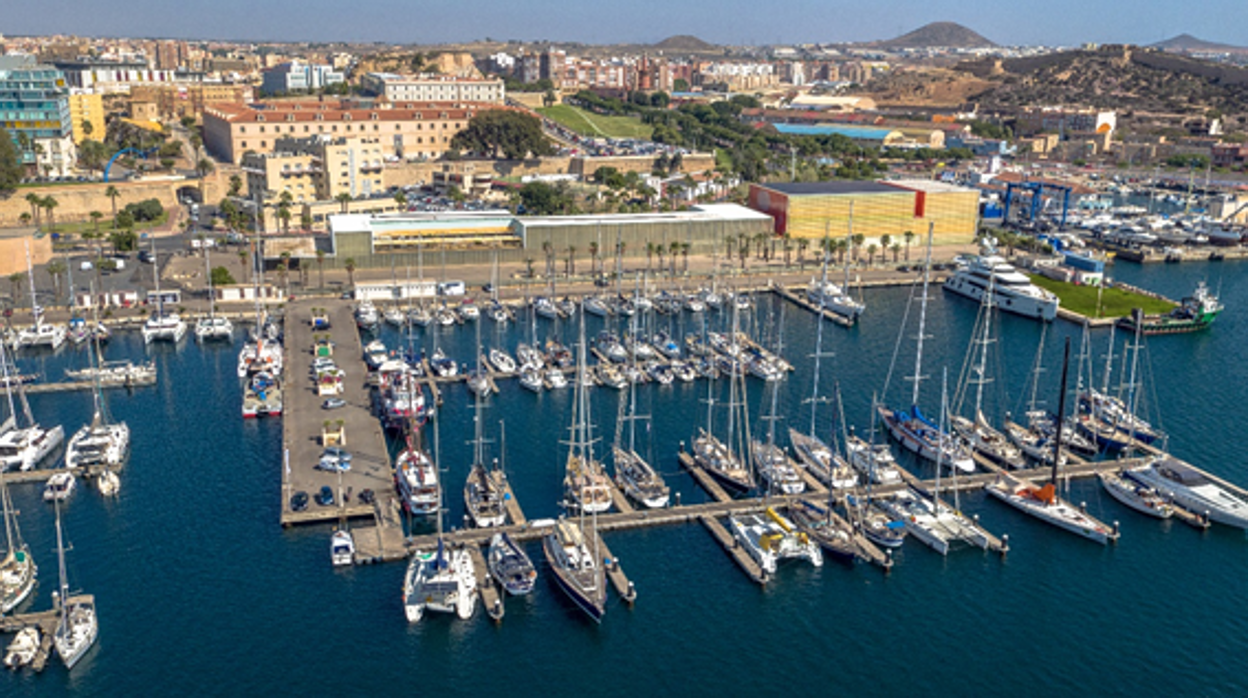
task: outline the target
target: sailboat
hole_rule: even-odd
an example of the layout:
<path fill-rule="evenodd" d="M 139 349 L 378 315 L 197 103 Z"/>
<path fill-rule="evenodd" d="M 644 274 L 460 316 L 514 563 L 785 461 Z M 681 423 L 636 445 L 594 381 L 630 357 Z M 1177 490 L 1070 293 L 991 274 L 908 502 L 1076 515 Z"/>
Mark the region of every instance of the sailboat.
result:
<path fill-rule="evenodd" d="M 64 442 L 64 430 L 60 424 L 46 429 L 35 421 L 22 384 L 9 379 L 16 371 L 10 372 L 7 351 L 0 343 L 0 370 L 3 374 L 10 416 L 0 426 L 0 471 L 18 470 L 28 471 L 36 467 Z M 18 411 L 12 393 L 17 391 L 23 417 L 27 426 L 19 428 L 17 419 Z"/>
<path fill-rule="evenodd" d="M 965 396 L 965 388 L 972 383 L 976 386 L 974 419 L 955 414 L 950 419 L 953 431 L 975 452 L 1000 466 L 1016 469 L 1027 467 L 1022 452 L 1003 434 L 989 424 L 983 413 L 983 396 L 984 386 L 993 380 L 987 376 L 987 364 L 990 345 L 995 342 L 991 335 L 992 319 L 995 305 L 992 301 L 993 279 L 989 278 L 987 292 L 982 295 L 976 327 L 972 334 L 971 345 L 963 371 L 964 380 L 960 382 L 955 403 L 960 406 Z M 969 366 L 975 353 L 979 354 L 977 364 Z M 973 351 L 978 344 L 979 352 Z"/>
<path fill-rule="evenodd" d="M 922 359 L 931 264 L 931 251 L 934 223 L 929 223 L 928 241 L 924 267 L 916 350 L 915 371 L 912 377 L 913 390 L 910 408 L 903 409 L 891 409 L 883 405 L 877 406 L 878 413 L 892 436 L 908 450 L 929 461 L 942 462 L 952 468 L 965 472 L 973 472 L 976 466 L 968 451 L 949 433 L 941 429 L 923 414 L 918 406 L 922 376 Z"/>
<path fill-rule="evenodd" d="M 195 335 L 197 340 L 202 341 L 214 339 L 231 339 L 233 331 L 233 324 L 228 318 L 215 316 L 215 294 L 212 279 L 210 259 L 210 248 L 204 247 L 205 262 L 209 307 L 209 316 L 198 318 L 195 328 Z"/>
<path fill-rule="evenodd" d="M 492 472 L 486 468 L 485 463 L 482 418 L 484 408 L 481 392 L 476 392 L 474 399 L 474 417 L 473 462 L 465 484 L 463 495 L 466 509 L 473 525 L 480 528 L 502 526 L 506 523 L 506 512 L 504 506 L 504 492 L 499 480 L 495 478 L 496 469 Z"/>
<path fill-rule="evenodd" d="M 636 421 L 641 418 L 636 414 L 636 384 L 630 381 L 628 415 L 621 421 L 629 421 L 629 441 L 627 450 L 620 444 L 620 433 L 618 427 L 616 442 L 612 449 L 615 474 L 615 480 L 625 495 L 649 508 L 661 508 L 668 505 L 670 498 L 670 489 L 661 476 L 636 450 Z M 631 319 L 633 336 L 637 333 L 636 316 Z M 637 358 L 634 352 L 631 359 L 635 368 Z"/>
<path fill-rule="evenodd" d="M 1056 416 L 1050 411 L 1039 408 L 1038 395 L 1040 375 L 1043 371 L 1043 354 L 1048 328 L 1047 324 L 1042 326 L 1031 374 L 1030 396 L 1025 413 L 1027 421 L 1026 426 L 1006 420 L 1005 429 L 1007 436 L 1027 458 L 1051 466 L 1055 451 L 1051 446 L 1056 435 Z M 1080 434 L 1074 420 L 1068 416 L 1066 427 L 1060 432 L 1065 450 L 1094 456 L 1098 449 L 1094 443 Z M 1077 391 L 1082 390 L 1082 381 L 1084 360 L 1089 342 L 1089 329 L 1085 321 L 1081 346 L 1080 368 L 1077 375 Z M 1068 456 L 1062 453 L 1063 463 Z"/>
<path fill-rule="evenodd" d="M 3 560 L 0 560 L 0 615 L 6 614 L 12 611 L 29 597 L 35 585 L 37 577 L 37 567 L 30 553 L 29 546 L 23 541 L 8 490 L 4 473 L 0 470 L 0 503 L 3 507 L 3 512 L 7 547 Z"/>
<path fill-rule="evenodd" d="M 143 326 L 142 333 L 145 343 L 150 343 L 154 341 L 167 341 L 178 342 L 185 336 L 187 328 L 186 324 L 177 313 L 166 313 L 164 309 L 164 299 L 160 289 L 160 267 L 155 247 L 155 238 L 152 237 L 152 247 L 153 271 L 157 306 L 156 310 L 148 317 Z"/>
<path fill-rule="evenodd" d="M 56 506 L 56 528 L 60 587 L 54 602 L 59 612 L 59 620 L 54 633 L 53 643 L 57 652 L 67 669 L 72 669 L 96 641 L 99 629 L 95 603 L 92 595 L 78 595 L 70 596 L 67 575 L 59 502 Z"/>
<path fill-rule="evenodd" d="M 1055 452 L 1051 479 L 1042 488 L 1002 472 L 996 481 L 985 486 L 988 493 L 1015 508 L 1054 526 L 1102 544 L 1117 540 L 1119 536 L 1117 529 L 1108 526 L 1058 496 L 1057 489 L 1061 444 L 1060 433 L 1064 425 L 1067 382 L 1070 353 L 1070 341 L 1067 337 L 1065 344 L 1057 424 L 1058 435 L 1053 444 Z"/>
<path fill-rule="evenodd" d="M 811 407 L 809 432 L 803 433 L 791 426 L 789 430 L 789 438 L 795 454 L 808 471 L 822 482 L 834 489 L 854 488 L 858 482 L 857 475 L 816 435 L 817 417 L 817 406 L 822 400 L 819 395 L 820 386 L 823 330 L 824 323 L 820 320 L 817 324 L 816 335 L 816 345 L 814 357 L 814 371 L 811 396 L 806 400 Z M 825 249 L 823 277 L 826 281 L 828 253 Z M 824 301 L 821 297 L 818 302 L 821 318 L 824 307 Z M 773 404 L 775 396 L 773 387 Z"/>
<path fill-rule="evenodd" d="M 830 254 L 825 245 L 823 271 L 821 280 L 812 279 L 806 290 L 806 295 L 809 302 L 820 307 L 820 318 L 822 318 L 824 309 L 830 310 L 851 322 L 855 322 L 865 310 L 865 304 L 849 295 L 849 263 L 845 263 L 845 273 L 844 286 L 838 286 L 827 279 L 827 267 Z M 853 202 L 850 202 L 848 241 L 852 241 L 853 209 Z"/>
<path fill-rule="evenodd" d="M 45 322 L 43 318 L 43 308 L 38 305 L 35 289 L 33 271 L 29 245 L 24 243 L 25 247 L 27 264 L 27 276 L 30 286 L 30 295 L 32 307 L 33 325 L 18 331 L 14 340 L 14 348 L 27 346 L 31 347 L 46 346 L 54 350 L 59 349 L 65 342 L 68 332 L 65 325 Z"/>
<path fill-rule="evenodd" d="M 1078 394 L 1079 422 L 1081 430 L 1105 450 L 1118 451 L 1131 448 L 1138 443 L 1153 444 L 1161 439 L 1160 433 L 1144 420 L 1138 417 L 1139 384 L 1137 380 L 1137 372 L 1142 344 L 1142 325 L 1136 324 L 1133 344 L 1124 347 L 1124 360 L 1129 353 L 1131 359 L 1129 379 L 1119 387 L 1119 395 L 1110 395 L 1108 389 L 1109 374 L 1112 366 L 1112 344 L 1114 331 L 1111 327 L 1110 349 L 1106 361 L 1104 384 L 1100 392 L 1090 388 Z M 1133 315 L 1142 317 L 1142 311 L 1134 308 Z"/>
<path fill-rule="evenodd" d="M 593 449 L 592 423 L 586 382 L 587 372 L 586 363 L 587 347 L 584 335 L 584 312 L 581 313 L 579 345 L 577 353 L 577 367 L 570 439 L 566 443 L 569 447 L 564 479 L 564 505 L 572 509 L 594 514 L 606 512 L 612 507 L 611 485 L 602 465 L 594 456 Z"/>
<path fill-rule="evenodd" d="M 525 596 L 533 590 L 537 576 L 537 571 L 527 554 L 506 532 L 499 532 L 492 537 L 488 548 L 487 561 L 491 575 L 510 596 Z"/>
<path fill-rule="evenodd" d="M 126 422 L 113 422 L 110 418 L 103 396 L 98 371 L 96 371 L 92 390 L 94 410 L 92 421 L 77 431 L 69 441 L 65 458 L 66 468 L 100 466 L 108 473 L 120 466 L 128 453 L 130 440 L 130 431 Z M 100 352 L 97 338 L 88 346 L 89 360 L 94 368 Z"/>
<path fill-rule="evenodd" d="M 436 501 L 434 506 L 436 519 L 437 542 L 434 550 L 415 550 L 406 572 L 404 583 L 404 600 L 405 614 L 409 622 L 419 622 L 426 611 L 454 613 L 462 620 L 470 619 L 475 610 L 477 598 L 477 581 L 472 557 L 466 549 L 448 550 L 443 535 L 441 503 L 442 491 L 440 484 L 436 484 Z M 438 428 L 434 421 L 434 454 L 438 454 Z"/>
<path fill-rule="evenodd" d="M 755 488 L 755 480 L 748 461 L 747 451 L 750 441 L 743 435 L 748 434 L 748 412 L 741 410 L 743 424 L 738 427 L 736 420 L 737 411 L 745 402 L 744 371 L 734 370 L 729 372 L 730 395 L 728 407 L 727 441 L 721 441 L 712 434 L 715 381 L 708 381 L 708 412 L 706 429 L 700 429 L 692 444 L 692 454 L 696 463 L 731 493 L 742 494 Z M 733 356 L 741 355 L 738 340 L 739 312 L 734 305 L 732 321 L 732 338 L 729 353 Z"/>

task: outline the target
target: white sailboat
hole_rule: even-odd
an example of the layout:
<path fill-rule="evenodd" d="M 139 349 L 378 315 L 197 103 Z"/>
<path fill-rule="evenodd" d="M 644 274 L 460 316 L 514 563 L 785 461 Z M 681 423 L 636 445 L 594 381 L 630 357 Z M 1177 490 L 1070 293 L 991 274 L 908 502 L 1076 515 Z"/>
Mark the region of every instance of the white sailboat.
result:
<path fill-rule="evenodd" d="M 922 359 L 931 264 L 931 252 L 934 224 L 929 224 L 927 251 L 925 259 L 916 349 L 915 370 L 910 379 L 914 383 L 910 407 L 903 409 L 891 409 L 883 405 L 877 406 L 878 413 L 888 428 L 891 435 L 906 448 L 925 460 L 942 463 L 964 472 L 973 472 L 976 466 L 968 451 L 951 434 L 940 428 L 924 415 L 918 406 L 922 377 Z"/>
<path fill-rule="evenodd" d="M 54 647 L 68 670 L 72 669 L 81 659 L 96 641 L 99 629 L 94 596 L 81 594 L 70 596 L 65 560 L 65 554 L 59 504 L 56 504 L 56 528 L 60 586 L 54 602 L 59 612 L 59 619 L 54 635 Z"/>
<path fill-rule="evenodd" d="M 55 350 L 60 348 L 64 343 L 67 337 L 68 331 L 66 326 L 62 324 L 51 323 L 43 321 L 43 310 L 38 303 L 35 288 L 33 270 L 29 246 L 25 244 L 27 267 L 27 276 L 30 287 L 30 297 L 32 306 L 33 324 L 18 331 L 14 340 L 14 347 L 32 347 L 45 346 Z"/>
<path fill-rule="evenodd" d="M 209 316 L 198 318 L 195 328 L 195 336 L 198 341 L 217 339 L 231 339 L 233 331 L 233 324 L 228 318 L 215 316 L 215 294 L 212 280 L 209 247 L 204 248 L 209 307 Z"/>
<path fill-rule="evenodd" d="M 582 312 L 579 327 L 579 346 L 577 350 L 577 366 L 570 438 L 565 444 L 569 447 L 564 480 L 564 505 L 571 509 L 593 514 L 604 513 L 612 507 L 611 484 L 602 465 L 594 456 L 593 445 L 597 440 L 592 433 L 593 429 L 586 383 L 586 356 L 588 352 L 584 330 L 584 312 Z"/>
<path fill-rule="evenodd" d="M 506 511 L 504 505 L 504 491 L 496 477 L 502 478 L 501 473 L 491 471 L 486 467 L 485 460 L 483 429 L 483 419 L 484 407 L 482 394 L 477 392 L 474 398 L 474 421 L 473 459 L 469 474 L 466 480 L 463 494 L 466 509 L 473 525 L 480 528 L 502 526 L 506 523 Z"/>
<path fill-rule="evenodd" d="M 0 503 L 3 507 L 4 522 L 6 537 L 6 550 L 3 560 L 0 560 L 0 615 L 11 612 L 29 597 L 35 585 L 37 577 L 37 567 L 30 553 L 29 547 L 22 539 L 20 530 L 8 491 L 4 473 L 0 470 Z"/>
<path fill-rule="evenodd" d="M 748 411 L 740 409 L 746 401 L 743 371 L 730 371 L 729 380 L 730 386 L 726 440 L 721 442 L 713 433 L 714 401 L 715 381 L 708 380 L 708 410 L 706 427 L 692 441 L 692 453 L 694 461 L 732 494 L 743 494 L 755 488 L 755 482 L 748 453 L 749 439 Z M 734 306 L 732 324 L 732 339 L 728 351 L 733 356 L 740 356 L 738 341 L 739 310 Z M 737 425 L 737 413 L 739 409 L 741 425 Z"/>
<path fill-rule="evenodd" d="M 155 237 L 152 242 L 153 273 L 157 306 L 156 310 L 148 317 L 143 326 L 142 333 L 145 343 L 150 343 L 154 341 L 167 341 L 178 342 L 186 335 L 187 326 L 177 313 L 166 313 L 164 309 L 164 301 L 160 288 L 160 268 L 155 246 Z"/>
<path fill-rule="evenodd" d="M 1070 349 L 1070 341 L 1067 337 L 1060 385 L 1061 393 L 1059 404 L 1057 425 L 1058 435 L 1054 442 L 1055 453 L 1051 479 L 1042 488 L 1003 473 L 985 488 L 988 493 L 1013 507 L 1049 524 L 1101 544 L 1117 541 L 1119 534 L 1116 526 L 1111 528 L 1058 496 L 1057 489 L 1061 444 L 1060 433 L 1063 428 Z"/>
<path fill-rule="evenodd" d="M 64 442 L 64 431 L 61 425 L 45 428 L 35 421 L 21 384 L 9 379 L 16 371 L 10 372 L 7 351 L 0 343 L 0 372 L 4 377 L 5 389 L 10 416 L 0 426 L 0 470 L 7 471 L 11 470 L 28 471 L 36 467 Z M 18 428 L 18 412 L 13 393 L 17 391 L 25 426 Z"/>
<path fill-rule="evenodd" d="M 629 498 L 649 508 L 661 508 L 668 505 L 670 498 L 670 489 L 661 476 L 636 450 L 636 420 L 646 418 L 636 414 L 636 384 L 630 381 L 628 397 L 628 414 L 617 421 L 616 442 L 612 449 L 616 483 Z M 626 450 L 621 443 L 621 426 L 625 420 L 629 425 L 629 442 Z M 631 320 L 633 336 L 637 334 L 637 321 L 635 315 Z M 632 359 L 635 368 L 637 357 L 634 352 Z"/>
<path fill-rule="evenodd" d="M 477 597 L 477 581 L 474 564 L 468 551 L 464 549 L 448 550 L 443 535 L 441 504 L 442 489 L 439 483 L 437 490 L 436 520 L 437 540 L 435 550 L 415 550 L 407 568 L 404 583 L 404 607 L 407 620 L 414 623 L 421 620 L 426 611 L 453 613 L 461 619 L 468 620 L 475 612 Z M 438 457 L 438 428 L 434 421 L 434 455 Z"/>

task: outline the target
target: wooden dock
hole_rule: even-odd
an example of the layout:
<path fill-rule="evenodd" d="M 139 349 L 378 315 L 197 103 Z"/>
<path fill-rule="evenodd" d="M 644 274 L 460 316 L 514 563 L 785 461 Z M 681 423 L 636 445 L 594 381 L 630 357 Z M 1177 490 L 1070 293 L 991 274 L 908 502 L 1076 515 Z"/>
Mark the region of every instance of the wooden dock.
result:
<path fill-rule="evenodd" d="M 373 517 L 372 525 L 357 526 L 352 530 L 355 546 L 354 563 L 357 565 L 402 560 L 408 555 L 408 550 L 403 532 L 401 509 L 397 499 L 391 496 L 379 500 L 369 508 Z"/>
<path fill-rule="evenodd" d="M 612 584 L 616 592 L 626 604 L 633 605 L 636 599 L 636 591 L 633 584 L 624 572 L 618 560 L 607 546 L 600 534 L 596 534 L 598 543 L 601 561 L 610 561 L 605 565 L 607 578 Z"/>
<path fill-rule="evenodd" d="M 768 580 L 765 572 L 751 556 L 739 545 L 735 539 L 714 516 L 705 515 L 698 518 L 703 525 L 742 569 L 753 582 L 764 586 Z"/>
<path fill-rule="evenodd" d="M 480 546 L 476 544 L 467 544 L 466 548 L 472 560 L 479 596 L 483 607 L 490 618 L 496 622 L 502 622 L 505 611 L 501 596 L 502 592 L 489 572 L 488 567 Z"/>
<path fill-rule="evenodd" d="M 490 475 L 500 487 L 503 492 L 503 502 L 507 517 L 510 524 L 518 526 L 523 526 L 527 524 L 527 519 L 522 511 L 509 481 L 503 473 L 501 471 L 491 473 Z"/>
<path fill-rule="evenodd" d="M 3 473 L 3 478 L 6 484 L 12 485 L 17 484 L 42 484 L 55 474 L 61 473 L 72 472 L 76 477 L 90 479 L 94 479 L 104 472 L 106 466 L 100 465 L 92 465 L 85 468 L 62 468 L 34 469 L 26 471 L 11 471 Z M 110 470 L 120 473 L 124 469 L 125 461 Z"/>
<path fill-rule="evenodd" d="M 22 386 L 24 392 L 28 394 L 82 391 L 89 391 L 93 389 L 93 381 L 66 381 L 51 383 L 27 383 Z M 157 379 L 154 375 L 153 378 L 128 382 L 102 382 L 100 386 L 102 390 L 119 389 L 130 389 L 151 386 L 157 384 Z"/>
<path fill-rule="evenodd" d="M 718 502 L 731 502 L 732 498 L 704 469 L 697 464 L 691 453 L 683 450 L 683 443 L 682 448 L 678 456 L 680 464 L 691 473 L 701 486 Z"/>

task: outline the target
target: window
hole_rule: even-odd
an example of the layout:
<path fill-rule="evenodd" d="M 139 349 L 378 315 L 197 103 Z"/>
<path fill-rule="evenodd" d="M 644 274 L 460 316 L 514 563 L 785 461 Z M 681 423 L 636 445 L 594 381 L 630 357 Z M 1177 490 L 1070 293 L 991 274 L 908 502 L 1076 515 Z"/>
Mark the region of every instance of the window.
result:
<path fill-rule="evenodd" d="M 264 133 L 265 132 L 265 128 L 264 126 L 260 126 L 259 129 L 260 133 Z"/>

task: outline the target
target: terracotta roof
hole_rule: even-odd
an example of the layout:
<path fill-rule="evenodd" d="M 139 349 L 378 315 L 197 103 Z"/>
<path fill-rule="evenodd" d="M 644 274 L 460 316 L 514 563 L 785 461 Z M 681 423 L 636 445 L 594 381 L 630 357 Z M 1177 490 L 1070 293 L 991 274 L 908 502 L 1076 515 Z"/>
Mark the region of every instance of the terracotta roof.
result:
<path fill-rule="evenodd" d="M 466 119 L 481 111 L 492 109 L 511 108 L 489 103 L 413 103 L 401 102 L 383 109 L 346 108 L 319 102 L 311 102 L 304 104 L 287 103 L 258 109 L 250 105 L 239 103 L 216 103 L 206 107 L 204 112 L 231 123 L 275 123 L 320 121 L 335 122 L 403 121 L 415 120 Z"/>

